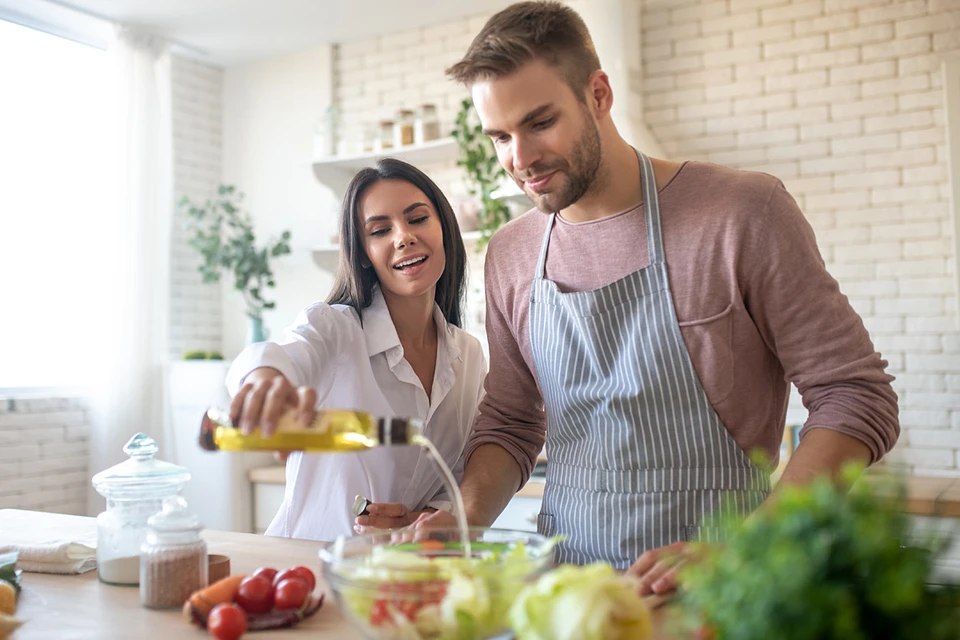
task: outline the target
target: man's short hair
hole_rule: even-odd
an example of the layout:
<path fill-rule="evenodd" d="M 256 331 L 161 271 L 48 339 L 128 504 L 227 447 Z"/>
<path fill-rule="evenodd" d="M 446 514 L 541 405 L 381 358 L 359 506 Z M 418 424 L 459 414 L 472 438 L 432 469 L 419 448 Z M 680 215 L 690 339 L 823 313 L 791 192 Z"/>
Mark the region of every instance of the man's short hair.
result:
<path fill-rule="evenodd" d="M 579 13 L 556 1 L 529 1 L 511 5 L 490 18 L 472 42 L 463 58 L 446 70 L 446 74 L 467 87 L 479 81 L 499 78 L 511 74 L 527 63 L 539 59 L 558 71 L 580 101 L 585 100 L 585 91 L 591 74 L 600 68 L 599 59 L 588 30 Z"/>

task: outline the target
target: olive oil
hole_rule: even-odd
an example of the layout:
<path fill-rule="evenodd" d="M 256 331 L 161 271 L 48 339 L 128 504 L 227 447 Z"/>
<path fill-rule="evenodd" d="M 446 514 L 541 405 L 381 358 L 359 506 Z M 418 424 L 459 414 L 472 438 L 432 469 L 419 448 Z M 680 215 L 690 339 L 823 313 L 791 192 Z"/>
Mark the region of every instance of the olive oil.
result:
<path fill-rule="evenodd" d="M 296 420 L 294 409 L 288 410 L 279 418 L 275 432 L 264 438 L 258 428 L 248 435 L 243 435 L 231 422 L 228 411 L 212 408 L 206 411 L 202 419 L 199 441 L 202 448 L 211 451 L 261 451 L 284 450 L 312 453 L 335 452 L 356 452 L 380 446 L 418 445 L 426 450 L 440 470 L 442 481 L 452 499 L 454 514 L 460 534 L 463 553 L 467 559 L 471 556 L 470 536 L 462 496 L 453 474 L 431 441 L 423 435 L 423 422 L 416 419 L 375 417 L 366 412 L 343 410 L 319 410 L 312 425 L 305 427 Z"/>
<path fill-rule="evenodd" d="M 319 410 L 312 425 L 305 427 L 296 420 L 294 409 L 289 410 L 279 418 L 275 432 L 266 438 L 257 429 L 245 436 L 231 422 L 228 411 L 211 407 L 203 416 L 199 439 L 201 447 L 210 451 L 269 451 L 274 450 L 303 451 L 309 453 L 332 452 L 356 452 L 380 446 L 401 446 L 414 444 L 414 438 L 422 434 L 422 421 L 414 419 L 377 417 L 365 412 L 345 410 Z"/>

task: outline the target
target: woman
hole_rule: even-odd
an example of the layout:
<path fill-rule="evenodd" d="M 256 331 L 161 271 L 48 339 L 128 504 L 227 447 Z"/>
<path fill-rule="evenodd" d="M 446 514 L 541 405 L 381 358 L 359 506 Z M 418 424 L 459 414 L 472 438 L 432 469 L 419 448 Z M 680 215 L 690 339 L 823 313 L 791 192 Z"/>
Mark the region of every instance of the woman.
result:
<path fill-rule="evenodd" d="M 333 290 L 326 303 L 316 303 L 302 312 L 282 343 L 263 343 L 247 346 L 230 368 L 226 382 L 232 395 L 231 415 L 245 433 L 259 426 L 264 435 L 272 433 L 280 413 L 294 406 L 302 423 L 312 422 L 315 408 L 351 408 L 391 417 L 414 417 L 424 420 L 424 431 L 459 478 L 462 473 L 462 453 L 481 395 L 486 362 L 478 340 L 460 329 L 465 288 L 466 255 L 459 228 L 449 203 L 434 182 L 415 167 L 395 159 L 385 159 L 357 173 L 346 191 L 340 219 L 341 254 Z M 286 488 L 283 504 L 266 532 L 270 535 L 327 540 L 369 527 L 404 527 L 425 511 L 452 508 L 435 463 L 418 447 L 376 449 L 361 453 L 315 454 L 291 453 L 286 464 Z M 357 494 L 373 500 L 369 514 L 354 521 L 350 508 Z"/>

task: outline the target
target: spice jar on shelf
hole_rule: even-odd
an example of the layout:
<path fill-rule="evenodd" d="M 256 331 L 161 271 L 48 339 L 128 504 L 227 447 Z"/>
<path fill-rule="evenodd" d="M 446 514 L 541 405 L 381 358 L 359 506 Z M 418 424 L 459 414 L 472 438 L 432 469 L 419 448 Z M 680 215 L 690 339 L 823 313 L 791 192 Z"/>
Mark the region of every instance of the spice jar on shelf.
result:
<path fill-rule="evenodd" d="M 398 148 L 414 144 L 414 111 L 404 109 L 397 112 L 396 120 L 394 126 L 394 147 Z"/>
<path fill-rule="evenodd" d="M 167 609 L 180 608 L 193 592 L 206 586 L 208 581 L 208 557 L 206 544 L 200 537 L 201 525 L 197 516 L 188 510 L 186 500 L 178 495 L 164 500 L 162 510 L 149 518 L 147 537 L 140 550 L 140 590 L 141 602 L 144 607 L 155 609 Z"/>
<path fill-rule="evenodd" d="M 414 142 L 419 145 L 440 138 L 440 124 L 435 104 L 423 104 L 419 109 L 416 116 L 414 124 Z"/>
<path fill-rule="evenodd" d="M 377 152 L 388 150 L 393 148 L 394 136 L 394 122 L 391 120 L 382 120 L 379 123 L 374 141 L 373 150 Z"/>

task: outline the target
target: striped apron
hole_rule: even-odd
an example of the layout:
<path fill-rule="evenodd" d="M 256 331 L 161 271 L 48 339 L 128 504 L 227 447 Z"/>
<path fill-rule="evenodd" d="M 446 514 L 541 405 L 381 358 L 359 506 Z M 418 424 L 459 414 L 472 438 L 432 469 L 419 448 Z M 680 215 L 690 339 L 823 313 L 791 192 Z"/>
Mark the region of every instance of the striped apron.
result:
<path fill-rule="evenodd" d="M 745 515 L 757 507 L 769 492 L 769 477 L 749 460 L 720 421 L 700 383 L 682 337 L 668 284 L 655 179 L 650 159 L 639 153 L 650 265 L 611 284 L 592 291 L 564 293 L 544 276 L 549 241 L 556 214 L 551 215 L 544 235 L 530 297 L 530 333 L 533 358 L 546 409 L 548 471 L 537 532 L 549 536 L 561 534 L 567 537 L 558 547 L 557 561 L 581 564 L 603 560 L 620 569 L 629 567 L 644 551 L 681 541 L 710 538 L 701 527 L 707 515 L 728 508 Z"/>

